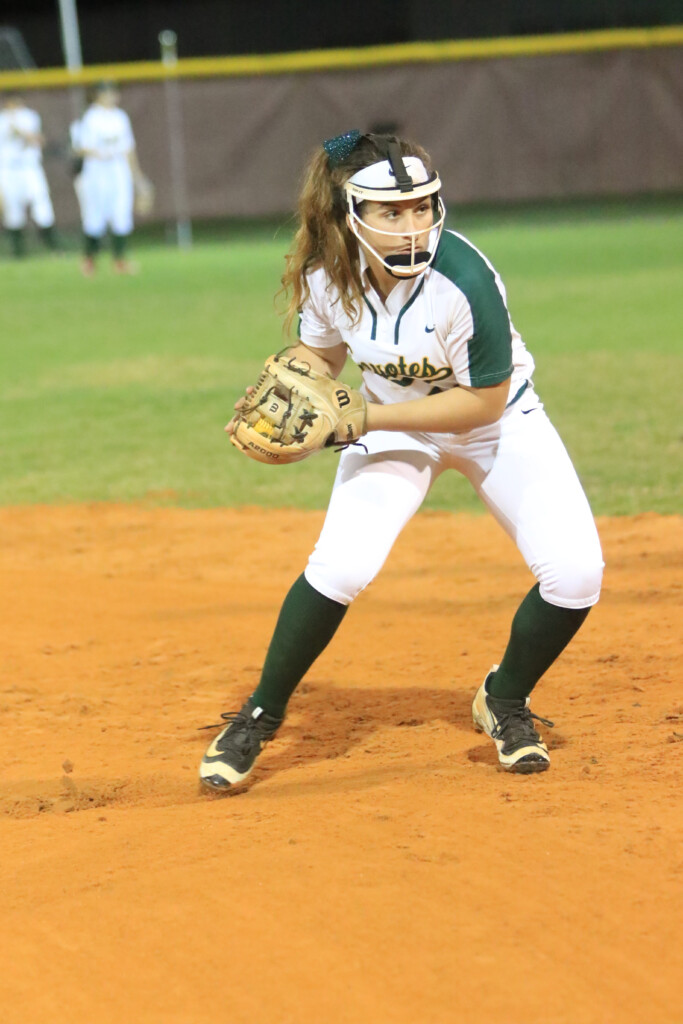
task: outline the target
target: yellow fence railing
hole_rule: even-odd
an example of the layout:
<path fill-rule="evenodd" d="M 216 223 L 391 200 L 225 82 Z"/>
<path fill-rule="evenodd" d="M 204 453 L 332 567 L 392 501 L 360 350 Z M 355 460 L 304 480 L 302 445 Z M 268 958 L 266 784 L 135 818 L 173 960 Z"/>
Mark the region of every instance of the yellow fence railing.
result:
<path fill-rule="evenodd" d="M 505 57 L 523 57 L 624 49 L 637 49 L 683 45 L 683 24 L 652 28 L 618 29 L 573 33 L 474 40 L 453 40 L 372 46 L 353 49 L 329 49 L 277 54 L 180 59 L 172 66 L 153 61 L 88 66 L 74 73 L 64 68 L 0 72 L 0 90 L 52 88 L 89 84 L 105 79 L 114 79 L 120 82 L 160 80 L 167 78 L 243 77 L 350 69 L 361 69 L 393 65 L 481 60 Z"/>

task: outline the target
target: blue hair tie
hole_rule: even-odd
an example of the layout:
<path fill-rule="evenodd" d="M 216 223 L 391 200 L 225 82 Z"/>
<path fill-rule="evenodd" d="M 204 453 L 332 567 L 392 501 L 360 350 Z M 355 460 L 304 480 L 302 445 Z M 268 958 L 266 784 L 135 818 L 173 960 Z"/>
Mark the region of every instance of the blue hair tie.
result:
<path fill-rule="evenodd" d="M 323 142 L 323 147 L 328 155 L 329 163 L 330 168 L 334 169 L 344 162 L 356 148 L 362 137 L 362 133 L 354 129 Z"/>

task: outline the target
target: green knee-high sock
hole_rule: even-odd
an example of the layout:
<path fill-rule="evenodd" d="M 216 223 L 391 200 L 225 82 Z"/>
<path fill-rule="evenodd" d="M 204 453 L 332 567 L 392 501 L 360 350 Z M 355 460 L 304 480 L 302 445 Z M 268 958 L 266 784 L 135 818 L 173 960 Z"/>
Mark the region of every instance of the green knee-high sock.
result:
<path fill-rule="evenodd" d="M 288 700 L 299 682 L 316 659 L 330 642 L 347 611 L 347 607 L 322 595 L 311 586 L 302 574 L 294 583 L 284 601 L 267 654 L 260 681 L 253 695 L 253 700 L 269 714 L 278 717 L 284 716 Z"/>
<path fill-rule="evenodd" d="M 125 257 L 128 239 L 129 236 L 112 234 L 111 242 L 112 244 L 112 251 L 114 259 L 121 260 Z"/>
<path fill-rule="evenodd" d="M 519 699 L 527 697 L 541 677 L 558 657 L 578 630 L 591 608 L 572 609 L 564 608 L 550 604 L 541 597 L 537 583 L 524 598 L 514 617 L 508 644 L 499 668 L 489 685 L 490 696 L 508 699 Z"/>
<path fill-rule="evenodd" d="M 101 239 L 93 236 L 84 235 L 84 255 L 88 258 L 94 258 L 99 252 L 101 245 Z"/>
<path fill-rule="evenodd" d="M 8 233 L 10 237 L 13 258 L 20 258 L 24 256 L 26 249 L 24 229 L 8 229 Z"/>

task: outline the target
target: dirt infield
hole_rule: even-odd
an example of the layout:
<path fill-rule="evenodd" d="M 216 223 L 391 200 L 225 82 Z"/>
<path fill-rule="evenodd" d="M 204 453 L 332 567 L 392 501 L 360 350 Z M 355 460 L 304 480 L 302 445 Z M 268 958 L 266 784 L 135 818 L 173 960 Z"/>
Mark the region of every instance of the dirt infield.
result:
<path fill-rule="evenodd" d="M 683 835 L 681 780 L 683 721 L 681 610 L 683 519 L 651 515 L 599 522 L 607 563 L 604 598 L 568 652 L 535 693 L 534 709 L 557 724 L 547 733 L 553 769 L 539 777 L 510 777 L 497 769 L 492 745 L 471 728 L 470 700 L 484 673 L 503 650 L 512 611 L 532 581 L 513 546 L 490 519 L 424 512 L 409 525 L 380 577 L 352 608 L 333 644 L 297 691 L 279 738 L 265 751 L 248 792 L 221 799 L 197 793 L 196 767 L 211 734 L 197 729 L 239 705 L 254 685 L 280 603 L 316 536 L 321 514 L 256 510 L 196 511 L 90 507 L 2 509 L 2 745 L 0 783 L 0 1009 L 3 1024 L 586 1024 L 681 1024 Z"/>

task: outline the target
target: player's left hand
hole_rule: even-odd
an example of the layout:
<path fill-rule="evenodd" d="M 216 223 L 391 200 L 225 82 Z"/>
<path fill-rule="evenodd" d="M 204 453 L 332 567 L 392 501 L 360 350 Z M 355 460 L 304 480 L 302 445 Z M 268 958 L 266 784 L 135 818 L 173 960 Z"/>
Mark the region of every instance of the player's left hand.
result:
<path fill-rule="evenodd" d="M 224 429 L 228 434 L 232 434 L 239 419 L 238 413 L 243 407 L 245 403 L 255 390 L 254 386 L 248 386 L 245 391 L 245 395 L 238 399 L 234 406 L 235 413 Z"/>
<path fill-rule="evenodd" d="M 139 215 L 143 216 L 151 213 L 154 205 L 155 195 L 155 190 L 151 181 L 144 174 L 138 174 L 134 180 L 135 206 L 135 212 Z"/>
<path fill-rule="evenodd" d="M 270 464 L 285 464 L 301 460 L 327 447 L 351 444 L 366 432 L 367 404 L 363 395 L 330 376 L 312 369 L 309 363 L 285 353 L 269 357 L 255 387 L 247 389 L 247 394 L 235 405 L 236 413 L 226 428 L 232 443 L 251 459 Z"/>

